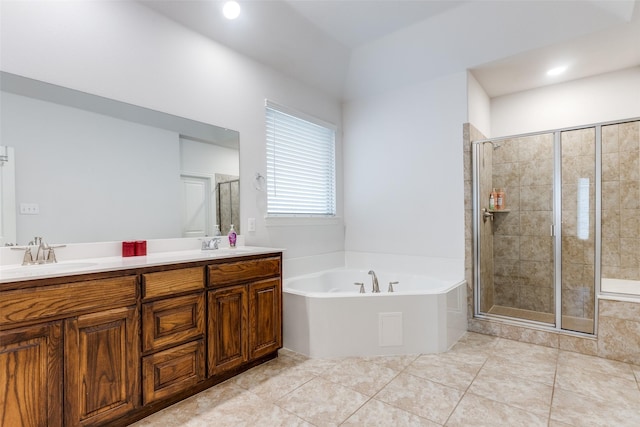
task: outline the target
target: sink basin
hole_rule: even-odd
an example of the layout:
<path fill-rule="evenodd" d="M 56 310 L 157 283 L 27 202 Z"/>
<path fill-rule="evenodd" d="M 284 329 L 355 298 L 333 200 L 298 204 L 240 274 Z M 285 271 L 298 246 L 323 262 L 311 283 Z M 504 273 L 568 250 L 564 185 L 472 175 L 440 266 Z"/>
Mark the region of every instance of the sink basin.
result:
<path fill-rule="evenodd" d="M 23 276 L 30 276 L 54 274 L 60 272 L 67 272 L 76 270 L 80 270 L 95 266 L 97 265 L 97 263 L 85 262 L 67 262 L 69 263 L 39 264 L 7 268 L 0 268 L 0 278 Z"/>

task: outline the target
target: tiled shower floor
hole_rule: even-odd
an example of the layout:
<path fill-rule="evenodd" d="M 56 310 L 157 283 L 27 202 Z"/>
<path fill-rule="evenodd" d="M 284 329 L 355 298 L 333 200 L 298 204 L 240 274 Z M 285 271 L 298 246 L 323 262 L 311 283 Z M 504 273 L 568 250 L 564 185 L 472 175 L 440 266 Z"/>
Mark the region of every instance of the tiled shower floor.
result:
<path fill-rule="evenodd" d="M 450 351 L 443 354 L 329 359 L 312 359 L 283 349 L 279 357 L 136 423 L 135 426 L 345 426 L 540 426 L 564 427 L 569 426 L 640 426 L 640 366 L 468 332 Z"/>

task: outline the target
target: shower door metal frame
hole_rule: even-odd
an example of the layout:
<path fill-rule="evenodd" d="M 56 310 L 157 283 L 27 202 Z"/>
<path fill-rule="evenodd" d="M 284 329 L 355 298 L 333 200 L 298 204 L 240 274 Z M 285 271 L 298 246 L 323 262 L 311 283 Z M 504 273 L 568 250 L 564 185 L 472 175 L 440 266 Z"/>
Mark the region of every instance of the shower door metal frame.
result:
<path fill-rule="evenodd" d="M 561 258 L 561 236 L 556 230 L 555 218 L 556 206 L 556 193 L 561 193 L 556 188 L 556 152 L 560 147 L 555 142 L 555 133 L 563 130 L 551 130 L 547 131 L 534 132 L 472 141 L 472 185 L 473 207 L 473 246 L 474 262 L 473 269 L 474 291 L 474 317 L 482 319 L 500 319 L 508 323 L 519 325 L 535 326 L 545 329 L 549 329 L 558 331 L 562 330 L 559 325 L 557 317 L 557 303 L 562 299 L 557 297 L 558 289 L 561 289 L 561 281 L 557 281 L 556 275 L 560 272 Z M 480 263 L 480 227 L 481 215 L 479 187 L 480 159 L 479 152 L 484 143 L 493 143 L 505 140 L 534 136 L 543 134 L 554 134 L 554 168 L 553 199 L 554 221 L 551 232 L 558 235 L 556 239 L 560 240 L 560 244 L 554 239 L 554 287 L 556 310 L 554 324 L 500 315 L 485 313 L 481 313 L 480 306 L 480 292 L 481 288 L 479 267 Z M 568 128 L 565 130 L 573 130 L 592 126 L 582 126 L 575 128 Z M 576 332 L 578 334 L 583 335 L 582 333 Z M 575 331 L 566 331 L 572 333 Z"/>
<path fill-rule="evenodd" d="M 640 120 L 640 118 L 630 118 L 578 126 L 492 138 L 488 138 L 471 142 L 472 166 L 472 200 L 473 208 L 472 229 L 473 243 L 474 317 L 482 319 L 499 319 L 516 325 L 535 326 L 549 330 L 589 337 L 597 335 L 599 317 L 598 308 L 601 291 L 602 222 L 602 127 Z M 481 294 L 480 271 L 480 223 L 482 216 L 480 205 L 480 149 L 484 143 L 494 143 L 504 140 L 534 136 L 543 134 L 554 134 L 553 218 L 552 233 L 554 241 L 554 281 L 555 303 L 555 325 L 523 319 L 484 313 L 480 311 Z M 562 328 L 562 165 L 561 134 L 566 131 L 594 128 L 595 135 L 594 172 L 595 198 L 594 207 L 595 211 L 594 226 L 594 303 L 593 334 L 574 331 Z"/>
<path fill-rule="evenodd" d="M 553 222 L 551 232 L 553 238 L 554 244 L 553 252 L 554 256 L 554 300 L 555 306 L 554 313 L 555 317 L 554 324 L 554 329 L 561 329 L 562 323 L 562 223 L 562 161 L 561 138 L 561 131 L 557 130 L 553 132 L 553 195 Z"/>

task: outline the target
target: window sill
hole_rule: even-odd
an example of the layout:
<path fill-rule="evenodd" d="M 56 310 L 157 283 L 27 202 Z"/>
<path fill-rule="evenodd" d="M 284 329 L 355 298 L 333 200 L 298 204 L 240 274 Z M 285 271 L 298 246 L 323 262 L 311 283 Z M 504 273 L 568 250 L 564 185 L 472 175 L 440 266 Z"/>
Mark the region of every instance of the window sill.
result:
<path fill-rule="evenodd" d="M 289 217 L 284 216 L 280 217 L 276 216 L 274 217 L 265 217 L 265 227 L 277 227 L 300 226 L 329 226 L 342 224 L 342 217 L 297 217 L 293 216 Z"/>

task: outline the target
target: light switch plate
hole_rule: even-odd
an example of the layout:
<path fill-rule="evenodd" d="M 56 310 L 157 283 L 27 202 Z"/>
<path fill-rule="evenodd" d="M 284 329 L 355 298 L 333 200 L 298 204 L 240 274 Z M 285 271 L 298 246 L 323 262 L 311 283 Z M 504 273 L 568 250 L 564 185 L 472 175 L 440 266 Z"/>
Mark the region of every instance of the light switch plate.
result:
<path fill-rule="evenodd" d="M 20 214 L 27 215 L 38 215 L 39 213 L 39 205 L 36 203 L 20 203 Z"/>
<path fill-rule="evenodd" d="M 248 218 L 248 232 L 255 232 L 256 230 L 256 219 L 254 218 Z"/>

